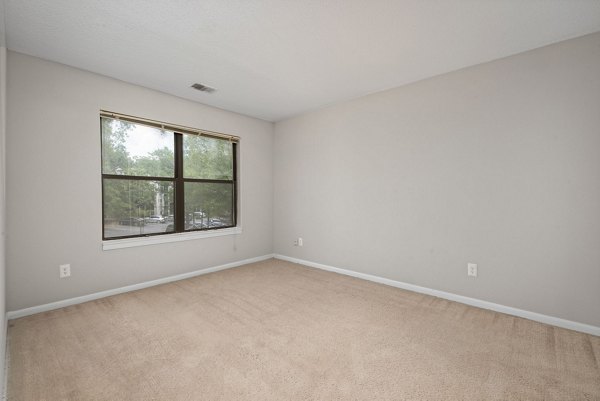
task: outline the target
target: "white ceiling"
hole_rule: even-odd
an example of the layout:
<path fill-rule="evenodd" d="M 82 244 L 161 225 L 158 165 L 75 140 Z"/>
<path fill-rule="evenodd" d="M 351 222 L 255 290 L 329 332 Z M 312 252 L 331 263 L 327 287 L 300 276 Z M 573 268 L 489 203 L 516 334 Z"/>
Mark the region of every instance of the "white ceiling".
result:
<path fill-rule="evenodd" d="M 5 0 L 6 43 L 9 49 L 70 65 L 196 101 L 271 121 L 276 121 L 333 103 L 367 94 L 600 30 L 600 0 L 201 0 Z M 202 93 L 189 88 L 195 81 L 218 89 L 214 94 Z"/>

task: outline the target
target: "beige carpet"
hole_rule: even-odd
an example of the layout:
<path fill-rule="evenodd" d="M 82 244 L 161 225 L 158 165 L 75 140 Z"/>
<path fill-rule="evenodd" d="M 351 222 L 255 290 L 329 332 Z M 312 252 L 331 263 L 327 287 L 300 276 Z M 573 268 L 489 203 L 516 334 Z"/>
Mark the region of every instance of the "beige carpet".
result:
<path fill-rule="evenodd" d="M 267 261 L 82 304 L 11 321 L 9 332 L 10 349 L 9 400 L 112 400 L 213 400 L 578 400 L 600 400 L 600 338 L 340 275 L 276 260 Z"/>

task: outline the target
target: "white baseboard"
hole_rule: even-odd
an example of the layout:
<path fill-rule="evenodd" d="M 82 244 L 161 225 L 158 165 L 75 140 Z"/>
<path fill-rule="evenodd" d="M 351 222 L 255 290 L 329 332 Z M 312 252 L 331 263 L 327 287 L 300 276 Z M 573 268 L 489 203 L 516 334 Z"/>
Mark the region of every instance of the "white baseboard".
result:
<path fill-rule="evenodd" d="M 278 254 L 274 254 L 275 258 L 316 268 L 362 279 L 403 289 L 449 300 L 481 308 L 516 316 L 535 321 L 563 328 L 577 331 L 593 335 L 600 336 L 600 327 L 590 325 L 541 314 L 477 299 L 407 283 L 363 273 L 304 260 L 290 257 Z"/>
<path fill-rule="evenodd" d="M 3 370 L 2 375 L 3 373 L 2 381 L 3 379 L 2 392 L 2 396 L 1 401 L 7 401 L 8 372 L 10 360 L 9 356 L 8 341 L 8 317 L 6 313 L 3 320 L 4 328 L 4 343 L 0 345 L 4 348 L 4 356 L 3 354 L 4 361 Z"/>
<path fill-rule="evenodd" d="M 109 290 L 102 291 L 95 293 L 36 306 L 7 312 L 7 319 L 14 319 L 34 314 L 61 308 L 94 300 L 110 296 L 141 289 L 206 274 L 268 259 L 273 258 L 273 253 L 261 256 L 247 259 L 217 266 L 194 271 L 158 279 Z"/>
<path fill-rule="evenodd" d="M 429 295 L 473 306 L 512 315 L 547 324 L 593 335 L 600 336 L 600 327 L 590 325 L 541 314 L 477 299 L 394 280 L 318 263 L 277 254 L 268 254 L 263 256 L 242 260 L 222 265 L 190 272 L 141 283 L 73 298 L 5 313 L 7 319 L 12 319 L 61 308 L 110 296 L 193 277 L 231 268 L 268 259 L 275 258 L 316 268 L 362 279 L 399 288 Z"/>

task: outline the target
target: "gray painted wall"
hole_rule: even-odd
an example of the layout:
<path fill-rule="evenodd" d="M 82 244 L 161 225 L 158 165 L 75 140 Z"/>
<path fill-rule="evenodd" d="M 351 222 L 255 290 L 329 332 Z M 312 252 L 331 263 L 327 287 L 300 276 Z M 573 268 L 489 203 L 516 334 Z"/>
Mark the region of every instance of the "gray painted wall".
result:
<path fill-rule="evenodd" d="M 272 253 L 272 159 L 273 125 L 264 121 L 213 108 L 98 75 L 13 52 L 8 52 L 7 165 L 7 290 L 7 310 L 15 310 L 123 286 Z M 158 245 L 107 251 L 101 250 L 101 190 L 99 109 L 108 110 L 240 136 L 240 185 L 242 234 Z M 72 277 L 59 280 L 58 266 L 63 263 L 71 263 Z"/>
<path fill-rule="evenodd" d="M 6 258 L 5 251 L 5 218 L 6 214 L 5 203 L 5 145 L 6 83 L 6 49 L 3 45 L 4 43 L 3 38 L 0 38 L 0 70 L 0 314 L 1 324 L 3 328 L 0 332 L 0 374 L 2 374 L 0 381 L 0 395 L 3 395 L 4 381 L 5 353 L 6 337 L 7 332 L 5 327 L 6 313 L 6 297 L 5 288 L 6 266 L 5 262 Z M 0 35 L 3 35 L 3 30 L 0 26 Z"/>
<path fill-rule="evenodd" d="M 285 255 L 437 289 L 600 327 L 600 33 L 598 33 L 418 82 L 414 84 L 349 101 L 275 124 L 274 166 L 274 252 Z M 479 276 L 475 279 L 466 276 L 467 261 L 479 264 Z M 294 237 L 304 237 L 304 247 L 293 247 Z"/>

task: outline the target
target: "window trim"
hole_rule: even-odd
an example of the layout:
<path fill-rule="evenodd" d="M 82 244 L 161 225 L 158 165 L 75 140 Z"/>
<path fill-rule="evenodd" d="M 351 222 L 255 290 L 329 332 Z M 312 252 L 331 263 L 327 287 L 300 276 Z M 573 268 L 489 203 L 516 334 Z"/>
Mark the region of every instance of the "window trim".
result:
<path fill-rule="evenodd" d="M 150 235 L 146 237 L 120 237 L 115 239 L 102 241 L 102 247 L 103 251 L 135 247 L 192 240 L 198 239 L 242 234 L 243 230 L 241 226 L 234 226 L 236 227 L 221 228 L 206 230 L 196 230 L 177 233 L 169 233 L 154 235 Z"/>
<path fill-rule="evenodd" d="M 172 131 L 174 135 L 174 177 L 139 176 L 112 174 L 103 174 L 103 148 L 101 147 L 102 236 L 103 250 L 115 249 L 171 242 L 185 241 L 191 239 L 213 237 L 227 235 L 241 234 L 242 230 L 239 225 L 238 204 L 238 151 L 239 137 L 170 124 L 101 110 L 100 115 L 100 133 L 101 145 L 103 140 L 102 118 L 110 118 Z M 104 185 L 105 179 L 153 181 L 172 182 L 175 197 L 174 216 L 174 231 L 170 232 L 151 233 L 113 237 L 105 237 Z M 231 184 L 233 188 L 232 201 L 232 225 L 227 226 L 185 229 L 185 209 L 184 188 L 186 182 L 224 183 Z M 232 161 L 233 175 L 232 180 L 185 178 L 183 172 L 183 135 L 204 136 L 222 140 L 229 140 L 232 145 Z M 174 128 L 180 128 L 182 132 L 175 131 Z"/>

